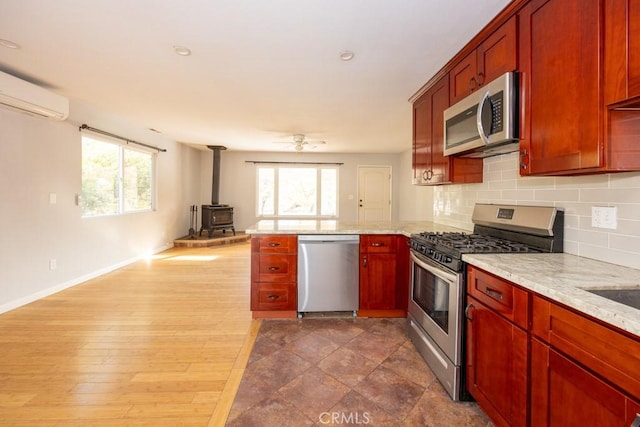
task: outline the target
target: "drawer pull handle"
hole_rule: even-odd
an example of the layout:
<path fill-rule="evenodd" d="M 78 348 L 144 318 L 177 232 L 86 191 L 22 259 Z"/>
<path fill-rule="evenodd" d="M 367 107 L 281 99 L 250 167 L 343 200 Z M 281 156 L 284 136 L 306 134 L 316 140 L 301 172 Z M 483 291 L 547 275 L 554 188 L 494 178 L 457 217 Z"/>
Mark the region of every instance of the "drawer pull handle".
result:
<path fill-rule="evenodd" d="M 630 427 L 640 427 L 640 413 L 636 413 L 636 416 Z"/>
<path fill-rule="evenodd" d="M 502 300 L 503 298 L 503 294 L 500 292 L 487 287 L 485 290 L 485 293 L 489 296 L 495 299 Z"/>
<path fill-rule="evenodd" d="M 271 271 L 276 271 L 280 270 L 280 267 L 276 266 L 272 266 L 268 267 L 268 270 Z"/>
<path fill-rule="evenodd" d="M 384 243 L 380 242 L 374 242 L 370 245 L 373 247 L 380 247 L 384 246 Z"/>
<path fill-rule="evenodd" d="M 273 301 L 279 299 L 279 296 L 277 295 L 268 295 L 267 298 L 268 300 Z"/>
<path fill-rule="evenodd" d="M 276 247 L 280 246 L 280 243 L 275 242 L 272 242 L 268 243 L 268 246 L 271 247 Z"/>

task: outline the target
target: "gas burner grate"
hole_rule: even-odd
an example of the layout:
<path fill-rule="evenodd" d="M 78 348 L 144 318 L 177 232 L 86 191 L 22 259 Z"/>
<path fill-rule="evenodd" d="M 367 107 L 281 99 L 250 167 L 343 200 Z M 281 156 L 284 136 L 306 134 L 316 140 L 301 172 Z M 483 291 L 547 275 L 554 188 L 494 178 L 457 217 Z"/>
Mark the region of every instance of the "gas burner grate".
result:
<path fill-rule="evenodd" d="M 529 245 L 499 238 L 477 234 L 473 234 L 461 232 L 437 233 L 422 232 L 414 237 L 418 240 L 423 241 L 435 246 L 436 248 L 445 249 L 456 254 L 485 253 L 531 252 Z"/>

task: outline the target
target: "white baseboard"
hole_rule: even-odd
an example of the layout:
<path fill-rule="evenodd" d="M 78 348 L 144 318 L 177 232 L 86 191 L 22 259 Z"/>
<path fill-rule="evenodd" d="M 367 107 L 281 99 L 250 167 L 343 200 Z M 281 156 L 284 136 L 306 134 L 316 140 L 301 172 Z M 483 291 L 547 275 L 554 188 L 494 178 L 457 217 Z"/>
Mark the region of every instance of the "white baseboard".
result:
<path fill-rule="evenodd" d="M 51 287 L 1 305 L 0 306 L 0 314 L 4 313 L 61 291 L 85 282 L 123 267 L 143 259 L 147 255 L 142 255 L 137 257 L 117 263 L 90 273 Z M 173 247 L 173 243 L 169 243 L 153 251 L 153 255 Z"/>

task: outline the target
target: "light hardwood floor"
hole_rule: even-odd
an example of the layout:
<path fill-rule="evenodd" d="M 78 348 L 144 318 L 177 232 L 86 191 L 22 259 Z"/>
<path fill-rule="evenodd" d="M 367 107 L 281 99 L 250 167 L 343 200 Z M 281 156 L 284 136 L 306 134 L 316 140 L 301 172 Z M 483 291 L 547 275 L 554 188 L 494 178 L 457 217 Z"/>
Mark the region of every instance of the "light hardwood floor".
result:
<path fill-rule="evenodd" d="M 252 321 L 249 309 L 250 274 L 250 248 L 248 243 L 208 248 L 175 248 L 35 302 L 0 315 L 0 425 L 5 426 L 147 426 L 219 426 L 224 425 L 259 327 L 259 321 Z"/>

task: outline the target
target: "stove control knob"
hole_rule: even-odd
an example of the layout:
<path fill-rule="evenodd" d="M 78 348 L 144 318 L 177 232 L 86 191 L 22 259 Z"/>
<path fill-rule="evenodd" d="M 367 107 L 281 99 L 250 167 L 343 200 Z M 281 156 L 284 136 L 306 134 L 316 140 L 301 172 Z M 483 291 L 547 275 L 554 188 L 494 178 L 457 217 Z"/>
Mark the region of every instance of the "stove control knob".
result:
<path fill-rule="evenodd" d="M 450 263 L 452 262 L 452 258 L 448 256 L 447 256 L 445 260 L 446 263 Z"/>

